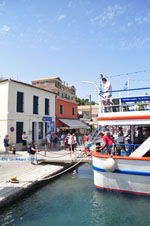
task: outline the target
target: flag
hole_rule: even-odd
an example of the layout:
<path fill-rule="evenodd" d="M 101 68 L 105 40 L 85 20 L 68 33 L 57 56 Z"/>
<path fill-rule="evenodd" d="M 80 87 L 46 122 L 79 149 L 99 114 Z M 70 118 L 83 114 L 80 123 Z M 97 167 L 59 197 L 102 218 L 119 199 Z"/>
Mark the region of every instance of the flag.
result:
<path fill-rule="evenodd" d="M 128 83 L 127 81 L 124 85 L 124 89 L 123 87 L 124 90 L 128 90 Z"/>

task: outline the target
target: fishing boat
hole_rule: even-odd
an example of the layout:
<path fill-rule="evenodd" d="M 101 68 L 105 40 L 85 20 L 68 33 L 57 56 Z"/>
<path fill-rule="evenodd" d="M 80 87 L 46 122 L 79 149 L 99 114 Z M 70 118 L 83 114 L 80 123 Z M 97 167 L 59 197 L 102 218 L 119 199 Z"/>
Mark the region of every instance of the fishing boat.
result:
<path fill-rule="evenodd" d="M 150 149 L 150 137 L 149 137 L 128 156 L 124 155 L 125 156 L 108 155 L 100 153 L 102 152 L 93 151 L 92 156 L 92 160 L 94 175 L 94 185 L 97 189 L 111 191 L 128 193 L 132 194 L 150 196 L 150 157 L 145 157 Z M 118 98 L 119 102 L 118 106 L 109 106 L 109 110 L 104 106 L 100 103 L 99 117 L 98 118 L 99 126 L 130 126 L 132 139 L 133 137 L 134 126 L 142 126 L 146 127 L 150 132 L 150 96 L 144 94 L 136 96 L 120 97 Z M 126 91 L 142 91 L 146 89 L 150 89 L 150 87 L 146 87 L 144 88 L 129 89 Z M 119 92 L 124 92 L 124 90 L 119 90 Z M 134 145 L 132 141 L 132 145 Z"/>

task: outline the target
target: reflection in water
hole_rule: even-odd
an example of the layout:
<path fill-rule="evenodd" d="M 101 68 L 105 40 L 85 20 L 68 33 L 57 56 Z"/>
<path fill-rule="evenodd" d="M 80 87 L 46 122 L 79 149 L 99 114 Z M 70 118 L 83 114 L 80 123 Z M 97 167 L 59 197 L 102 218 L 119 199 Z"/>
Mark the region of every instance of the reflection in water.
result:
<path fill-rule="evenodd" d="M 111 226 L 123 226 L 135 226 L 139 225 L 149 226 L 150 218 L 149 209 L 150 211 L 149 203 L 149 199 L 147 198 L 103 192 L 98 191 L 93 188 L 93 173 L 91 167 L 88 163 L 79 167 L 78 169 L 60 177 L 35 192 L 27 198 L 22 201 L 15 204 L 6 210 L 0 217 L 0 225 L 39 226 L 43 225 L 46 226 L 53 226 L 57 225 L 66 226 Z"/>

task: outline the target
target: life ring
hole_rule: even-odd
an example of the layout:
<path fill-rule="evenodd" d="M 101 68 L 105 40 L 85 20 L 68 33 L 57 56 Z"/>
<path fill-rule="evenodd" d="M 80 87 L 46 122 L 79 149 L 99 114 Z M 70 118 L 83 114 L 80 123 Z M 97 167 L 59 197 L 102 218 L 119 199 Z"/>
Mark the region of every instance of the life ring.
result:
<path fill-rule="evenodd" d="M 106 171 L 110 172 L 114 172 L 116 168 L 116 162 L 113 158 L 109 158 L 105 160 L 103 164 L 103 167 Z"/>

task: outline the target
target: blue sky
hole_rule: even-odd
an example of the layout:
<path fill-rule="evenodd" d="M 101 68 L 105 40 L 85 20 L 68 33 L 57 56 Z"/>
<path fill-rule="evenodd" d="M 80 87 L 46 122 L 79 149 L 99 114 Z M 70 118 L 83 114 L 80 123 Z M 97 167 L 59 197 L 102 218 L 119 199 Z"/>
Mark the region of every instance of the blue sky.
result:
<path fill-rule="evenodd" d="M 78 97 L 86 98 L 92 93 L 92 99 L 96 98 L 95 88 L 90 85 L 79 82 L 85 80 L 93 81 L 99 83 L 99 74 L 101 73 L 107 76 L 150 69 L 150 0 L 54 0 L 0 0 L 0 76 L 9 77 L 22 81 L 29 82 L 33 79 L 45 77 L 58 76 L 63 80 L 76 86 Z M 122 76 L 109 78 L 114 89 L 122 89 L 129 76 L 130 80 L 130 88 L 146 86 L 150 85 L 150 70 L 144 73 L 132 74 L 128 76 Z"/>

